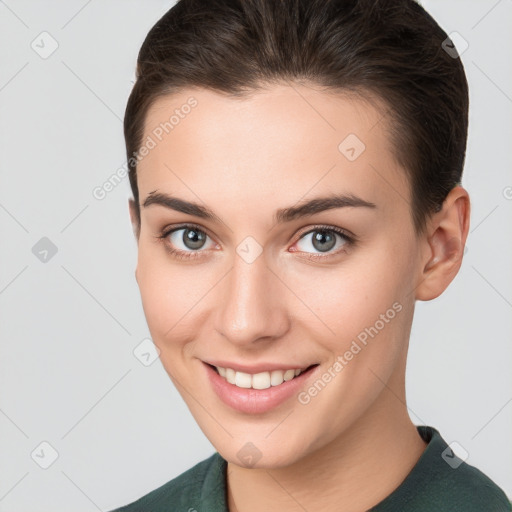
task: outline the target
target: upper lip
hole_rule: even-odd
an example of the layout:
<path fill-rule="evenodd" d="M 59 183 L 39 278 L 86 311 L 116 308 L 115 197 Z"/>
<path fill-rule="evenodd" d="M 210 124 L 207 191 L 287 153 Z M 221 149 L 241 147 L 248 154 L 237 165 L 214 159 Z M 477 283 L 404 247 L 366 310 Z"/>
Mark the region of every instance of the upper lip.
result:
<path fill-rule="evenodd" d="M 252 374 L 261 373 L 267 371 L 281 370 L 298 369 L 304 370 L 313 364 L 307 364 L 303 365 L 299 364 L 294 365 L 269 362 L 265 364 L 265 362 L 253 365 L 217 360 L 202 361 L 213 366 L 225 368 L 230 368 L 236 371 Z"/>

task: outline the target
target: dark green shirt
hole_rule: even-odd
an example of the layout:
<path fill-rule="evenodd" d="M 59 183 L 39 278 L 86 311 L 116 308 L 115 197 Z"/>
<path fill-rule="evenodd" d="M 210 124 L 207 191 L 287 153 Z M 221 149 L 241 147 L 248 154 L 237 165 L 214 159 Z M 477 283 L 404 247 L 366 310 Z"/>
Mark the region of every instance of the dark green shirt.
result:
<path fill-rule="evenodd" d="M 512 506 L 504 492 L 480 470 L 464 462 L 455 455 L 435 428 L 427 426 L 417 426 L 418 432 L 428 445 L 411 471 L 402 483 L 387 497 L 370 510 L 373 512 L 512 512 Z M 110 512 L 228 512 L 226 494 L 226 473 L 227 463 L 217 452 L 175 478 L 132 503 Z"/>

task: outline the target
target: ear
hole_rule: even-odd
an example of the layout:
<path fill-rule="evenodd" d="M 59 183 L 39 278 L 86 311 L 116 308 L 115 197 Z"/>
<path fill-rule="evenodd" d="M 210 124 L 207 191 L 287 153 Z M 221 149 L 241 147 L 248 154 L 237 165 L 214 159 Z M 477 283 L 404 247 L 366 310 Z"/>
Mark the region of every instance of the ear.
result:
<path fill-rule="evenodd" d="M 137 242 L 138 242 L 140 233 L 140 224 L 137 213 L 135 200 L 133 198 L 129 198 L 129 209 L 130 219 L 132 226 L 133 232 Z"/>
<path fill-rule="evenodd" d="M 426 301 L 436 298 L 447 288 L 458 272 L 462 263 L 464 248 L 469 228 L 470 214 L 470 200 L 467 191 L 460 186 L 455 186 L 447 196 L 440 211 L 432 215 L 429 221 L 425 237 L 424 254 L 421 264 L 420 274 L 418 280 L 419 284 L 416 288 L 416 299 Z"/>

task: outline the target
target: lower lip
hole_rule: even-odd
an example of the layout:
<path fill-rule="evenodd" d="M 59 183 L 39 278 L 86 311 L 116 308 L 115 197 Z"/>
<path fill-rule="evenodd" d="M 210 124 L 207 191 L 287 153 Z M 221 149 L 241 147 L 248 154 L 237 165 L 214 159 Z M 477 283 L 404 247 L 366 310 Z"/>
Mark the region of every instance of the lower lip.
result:
<path fill-rule="evenodd" d="M 207 364 L 203 363 L 205 367 L 212 386 L 222 402 L 240 412 L 251 414 L 260 414 L 268 411 L 278 406 L 300 391 L 303 387 L 305 382 L 319 366 L 312 367 L 298 376 L 277 386 L 272 386 L 269 388 L 261 390 L 250 388 L 241 388 L 231 384 L 217 373 L 217 371 Z"/>

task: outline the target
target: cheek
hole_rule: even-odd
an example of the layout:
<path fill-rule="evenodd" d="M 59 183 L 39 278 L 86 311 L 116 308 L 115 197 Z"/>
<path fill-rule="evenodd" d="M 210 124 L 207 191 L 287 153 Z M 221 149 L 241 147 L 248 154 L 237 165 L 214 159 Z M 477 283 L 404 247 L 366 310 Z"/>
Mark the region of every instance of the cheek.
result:
<path fill-rule="evenodd" d="M 169 257 L 162 248 L 155 248 L 151 247 L 139 247 L 138 268 L 138 281 L 145 317 L 154 342 L 162 352 L 162 358 L 166 354 L 183 348 L 189 341 L 195 340 L 198 336 L 198 330 L 204 324 L 211 298 L 211 291 L 215 284 L 215 276 L 208 270 L 206 266 L 201 269 L 195 265 L 180 264 L 170 261 Z"/>
<path fill-rule="evenodd" d="M 170 265 L 162 254 L 163 250 L 140 246 L 138 260 L 138 283 L 145 316 L 154 341 L 161 350 L 165 344 L 165 340 L 172 338 L 180 325 L 180 319 L 186 315 L 186 311 L 190 308 L 191 296 L 189 292 L 194 290 L 193 282 L 188 282 L 188 290 L 186 286 L 189 276 L 175 265 Z"/>
<path fill-rule="evenodd" d="M 412 299 L 409 293 L 412 287 L 412 259 L 405 245 L 397 249 L 397 245 L 383 237 L 373 246 L 331 269 L 314 267 L 306 269 L 297 267 L 285 280 L 294 283 L 294 292 L 309 307 L 305 308 L 300 304 L 295 312 L 296 320 L 309 330 L 311 338 L 329 352 L 333 361 L 340 355 L 348 361 L 347 368 L 352 377 L 364 379 L 369 366 L 386 375 L 395 364 L 401 353 L 408 334 L 407 326 L 408 310 Z"/>
<path fill-rule="evenodd" d="M 298 320 L 308 324 L 323 338 L 336 340 L 348 338 L 379 320 L 379 315 L 387 312 L 396 301 L 403 299 L 403 288 L 402 275 L 398 272 L 389 272 L 387 263 L 378 254 L 373 258 L 362 258 L 358 261 L 350 261 L 335 268 L 299 267 L 285 279 L 293 285 L 293 292 L 306 307 L 300 306 L 295 311 Z"/>
<path fill-rule="evenodd" d="M 385 255 L 386 251 L 382 248 L 371 256 L 361 257 L 361 262 L 340 266 L 337 270 L 327 273 L 317 270 L 308 273 L 308 278 L 296 276 L 298 286 L 315 316 L 310 313 L 302 322 L 310 331 L 310 338 L 329 355 L 329 361 L 325 366 L 325 372 L 313 386 L 304 390 L 299 402 L 316 422 L 319 429 L 328 429 L 333 436 L 353 419 L 361 415 L 379 394 L 400 362 L 408 337 L 408 325 L 412 317 L 411 299 L 406 297 L 407 268 L 403 269 L 403 273 L 388 271 L 391 263 Z M 333 404 L 344 404 L 337 409 Z"/>

